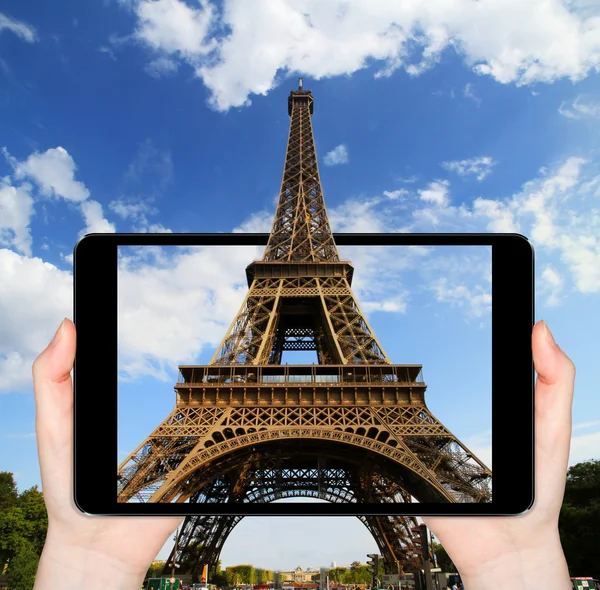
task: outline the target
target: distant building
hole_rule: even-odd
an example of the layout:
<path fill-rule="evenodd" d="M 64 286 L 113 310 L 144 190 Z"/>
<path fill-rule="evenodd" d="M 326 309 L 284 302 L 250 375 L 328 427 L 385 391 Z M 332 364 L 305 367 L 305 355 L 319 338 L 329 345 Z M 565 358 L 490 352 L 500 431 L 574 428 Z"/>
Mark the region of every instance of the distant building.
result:
<path fill-rule="evenodd" d="M 304 570 L 300 566 L 290 571 L 277 571 L 274 573 L 276 582 L 295 582 L 304 583 L 312 581 L 312 577 L 320 573 L 320 571 L 315 569 L 309 568 Z"/>
<path fill-rule="evenodd" d="M 335 569 L 337 566 L 337 565 L 336 561 L 332 561 L 331 565 L 331 569 Z"/>

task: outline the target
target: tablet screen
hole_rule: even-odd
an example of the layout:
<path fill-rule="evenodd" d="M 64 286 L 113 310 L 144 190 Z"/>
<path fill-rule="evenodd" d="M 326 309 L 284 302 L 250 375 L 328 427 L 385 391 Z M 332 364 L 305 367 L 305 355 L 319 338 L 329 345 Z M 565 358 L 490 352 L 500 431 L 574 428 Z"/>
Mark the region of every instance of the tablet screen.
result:
<path fill-rule="evenodd" d="M 119 246 L 117 279 L 118 385 L 116 492 L 120 503 L 173 503 L 309 501 L 350 502 L 490 502 L 492 498 L 491 468 L 492 414 L 492 246 L 409 246 L 339 246 L 339 264 L 303 265 L 296 263 L 261 266 L 264 246 Z"/>

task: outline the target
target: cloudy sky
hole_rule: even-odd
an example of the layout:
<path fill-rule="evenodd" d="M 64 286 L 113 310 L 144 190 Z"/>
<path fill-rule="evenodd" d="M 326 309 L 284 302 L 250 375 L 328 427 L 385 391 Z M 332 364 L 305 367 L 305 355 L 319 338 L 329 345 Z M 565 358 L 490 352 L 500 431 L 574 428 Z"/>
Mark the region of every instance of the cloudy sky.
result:
<path fill-rule="evenodd" d="M 36 454 L 30 366 L 64 316 L 72 317 L 72 249 L 84 233 L 117 231 L 188 232 L 269 231 L 280 182 L 288 130 L 287 97 L 300 75 L 317 100 L 313 121 L 326 201 L 334 231 L 519 232 L 529 237 L 536 250 L 536 317 L 545 319 L 578 367 L 571 462 L 595 457 L 600 446 L 599 370 L 597 361 L 600 293 L 600 8 L 595 0 L 528 2 L 520 0 L 343 1 L 291 0 L 98 0 L 55 4 L 21 0 L 6 0 L 0 15 L 0 469 L 13 471 L 21 489 L 40 483 Z M 465 253 L 363 253 L 342 252 L 357 265 L 356 292 L 387 352 L 398 362 L 424 363 L 430 408 L 483 457 L 489 450 L 484 397 L 485 357 L 477 343 L 483 343 L 490 311 L 483 253 L 466 262 Z M 190 358 L 207 359 L 243 298 L 239 273 L 256 252 L 248 250 L 195 257 L 209 279 L 227 262 L 232 277 L 215 295 L 201 276 L 188 273 L 197 288 L 192 296 L 178 301 L 195 318 L 154 341 L 165 343 L 181 335 L 179 349 L 160 353 L 140 329 L 128 343 L 123 392 L 148 385 L 156 402 L 136 427 L 145 434 L 173 407 L 173 366 Z M 376 547 L 356 518 L 331 519 L 246 519 L 234 530 L 223 551 L 223 563 L 251 562 L 269 568 L 351 563 Z M 478 352 L 478 361 L 456 375 L 478 410 L 471 415 L 444 401 L 455 392 L 433 369 L 436 348 L 421 335 L 435 328 L 441 343 L 456 340 Z M 149 318 L 164 315 L 171 294 L 160 280 L 161 259 L 154 253 L 130 269 L 131 280 L 146 280 L 145 305 L 153 306 L 142 323 L 155 335 Z M 120 450 L 126 453 L 145 435 L 136 433 Z M 507 403 L 514 403 L 512 380 L 507 372 Z M 180 257 L 176 270 L 184 275 L 188 261 Z"/>

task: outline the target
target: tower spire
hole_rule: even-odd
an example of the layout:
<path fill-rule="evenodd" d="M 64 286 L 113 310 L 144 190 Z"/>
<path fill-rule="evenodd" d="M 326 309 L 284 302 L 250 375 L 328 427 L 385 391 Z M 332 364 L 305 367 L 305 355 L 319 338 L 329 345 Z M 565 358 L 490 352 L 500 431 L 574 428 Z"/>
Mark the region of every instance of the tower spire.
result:
<path fill-rule="evenodd" d="M 303 90 L 301 77 L 298 90 L 290 92 L 288 100 L 288 113 L 290 117 L 290 124 L 286 156 L 279 200 L 270 236 L 263 259 L 266 262 L 339 262 L 339 255 L 332 234 L 325 206 L 319 173 L 311 119 L 314 108 L 314 101 L 311 91 Z"/>

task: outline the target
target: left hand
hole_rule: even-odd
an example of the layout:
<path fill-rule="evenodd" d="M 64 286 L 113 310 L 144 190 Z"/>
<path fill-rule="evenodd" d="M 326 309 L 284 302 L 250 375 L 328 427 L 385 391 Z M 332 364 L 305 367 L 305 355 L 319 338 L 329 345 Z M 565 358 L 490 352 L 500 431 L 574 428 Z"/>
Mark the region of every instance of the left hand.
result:
<path fill-rule="evenodd" d="M 98 517 L 85 515 L 75 506 L 73 498 L 73 388 L 70 373 L 73 368 L 76 346 L 76 331 L 73 323 L 66 318 L 59 328 L 52 343 L 39 355 L 33 366 L 33 377 L 36 408 L 36 430 L 43 494 L 48 514 L 48 533 L 36 579 L 36 590 L 58 584 L 63 588 L 80 583 L 90 589 L 90 578 L 110 577 L 112 586 L 119 586 L 133 590 L 140 587 L 147 569 L 169 537 L 183 521 L 183 517 Z M 123 584 L 116 582 L 118 576 L 122 577 Z M 54 575 L 60 570 L 59 579 Z"/>

